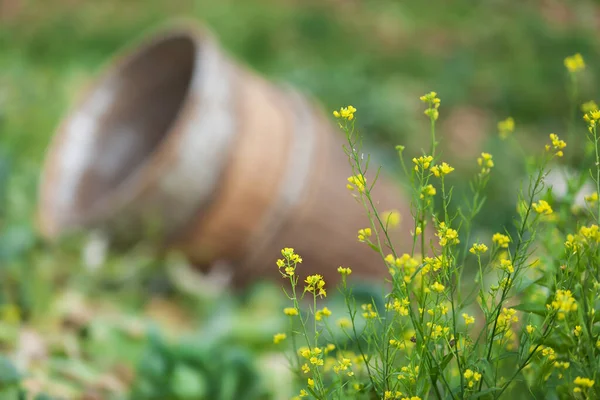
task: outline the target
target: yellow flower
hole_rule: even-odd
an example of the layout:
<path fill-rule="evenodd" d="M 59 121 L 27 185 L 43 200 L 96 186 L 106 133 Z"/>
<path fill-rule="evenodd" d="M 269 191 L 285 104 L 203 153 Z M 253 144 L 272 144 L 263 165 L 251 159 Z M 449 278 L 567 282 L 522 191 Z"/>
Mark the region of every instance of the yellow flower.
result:
<path fill-rule="evenodd" d="M 338 111 L 333 111 L 333 115 L 337 118 L 339 118 L 347 120 L 353 120 L 354 118 L 354 114 L 357 110 L 357 109 L 350 105 L 347 107 L 343 107 Z"/>
<path fill-rule="evenodd" d="M 531 325 L 527 325 L 526 330 L 528 334 L 532 334 L 534 332 L 535 328 Z"/>
<path fill-rule="evenodd" d="M 400 213 L 396 210 L 388 210 L 390 211 L 385 211 L 381 213 L 381 217 L 387 228 L 393 228 L 397 227 L 400 223 L 401 219 L 401 217 Z"/>
<path fill-rule="evenodd" d="M 482 254 L 486 252 L 487 252 L 488 248 L 485 244 L 478 243 L 474 243 L 470 249 L 469 252 L 476 255 Z"/>
<path fill-rule="evenodd" d="M 510 238 L 506 235 L 499 233 L 495 233 L 492 238 L 493 243 L 495 243 L 498 247 L 503 248 L 508 248 L 508 244 L 511 242 Z"/>
<path fill-rule="evenodd" d="M 428 104 L 428 108 L 423 113 L 431 118 L 434 121 L 438 119 L 439 113 L 438 109 L 440 105 L 441 100 L 437 97 L 437 93 L 433 91 L 420 97 L 421 101 Z"/>
<path fill-rule="evenodd" d="M 544 200 L 540 200 L 539 202 L 535 203 L 532 204 L 532 207 L 538 214 L 549 215 L 553 213 L 553 210 L 549 204 Z"/>
<path fill-rule="evenodd" d="M 577 376 L 574 381 L 575 385 L 580 386 L 576 388 L 575 387 L 575 392 L 581 392 L 582 388 L 585 390 L 594 386 L 595 381 L 588 378 L 583 378 L 579 376 Z"/>
<path fill-rule="evenodd" d="M 445 162 L 442 162 L 442 164 L 438 166 L 438 165 L 431 167 L 431 172 L 437 177 L 444 176 L 454 171 L 454 170 L 455 169 Z"/>
<path fill-rule="evenodd" d="M 588 129 L 590 133 L 593 133 L 593 131 L 596 127 L 597 124 L 600 119 L 600 110 L 596 109 L 597 110 L 592 110 L 586 113 L 583 118 L 588 124 Z"/>
<path fill-rule="evenodd" d="M 576 325 L 573 331 L 574 336 L 578 337 L 581 336 L 582 332 L 582 327 L 580 325 Z"/>
<path fill-rule="evenodd" d="M 363 175 L 359 174 L 358 175 L 354 175 L 348 178 L 347 179 L 348 182 L 347 187 L 350 191 L 352 191 L 356 188 L 358 192 L 362 193 L 365 191 L 366 179 Z"/>
<path fill-rule="evenodd" d="M 587 102 L 586 102 L 581 105 L 581 109 L 583 113 L 587 113 L 598 110 L 598 106 L 595 101 L 591 100 Z"/>
<path fill-rule="evenodd" d="M 307 383 L 309 387 L 313 388 L 314 386 L 314 380 L 312 378 L 308 378 Z"/>
<path fill-rule="evenodd" d="M 337 270 L 342 276 L 347 276 L 351 274 L 352 272 L 352 271 L 349 267 L 345 267 L 340 266 Z"/>
<path fill-rule="evenodd" d="M 299 396 L 302 397 L 307 397 L 308 395 L 309 394 L 305 391 L 307 390 L 301 389 L 300 392 Z"/>
<path fill-rule="evenodd" d="M 297 309 L 293 307 L 288 307 L 284 309 L 284 314 L 290 316 L 297 316 L 298 314 L 298 309 Z"/>
<path fill-rule="evenodd" d="M 417 226 L 415 232 L 415 236 L 419 236 L 422 232 L 422 230 L 421 226 Z"/>
<path fill-rule="evenodd" d="M 598 193 L 596 192 L 593 193 L 587 196 L 585 196 L 585 201 L 589 203 L 592 203 L 598 201 Z"/>
<path fill-rule="evenodd" d="M 363 317 L 366 319 L 372 319 L 377 318 L 378 315 L 376 311 L 373 310 L 373 305 L 371 304 L 364 304 L 360 307 L 363 309 Z"/>
<path fill-rule="evenodd" d="M 433 197 L 436 193 L 436 189 L 430 184 L 429 184 L 426 186 L 421 188 L 421 192 L 420 197 L 421 199 L 425 199 L 427 197 Z"/>
<path fill-rule="evenodd" d="M 308 364 L 306 363 L 302 365 L 302 370 L 304 374 L 305 372 L 305 374 L 310 372 L 311 370 Z"/>
<path fill-rule="evenodd" d="M 344 317 L 337 319 L 336 324 L 341 328 L 348 328 L 352 326 L 352 323 L 350 319 L 345 317 Z"/>
<path fill-rule="evenodd" d="M 321 275 L 316 274 L 308 276 L 305 280 L 306 285 L 305 287 L 305 291 L 312 293 L 316 295 L 324 297 L 326 296 L 325 283 Z"/>
<path fill-rule="evenodd" d="M 551 142 L 551 144 L 545 146 L 546 151 L 551 152 L 549 151 L 554 151 L 554 155 L 561 157 L 563 156 L 563 152 L 562 150 L 567 146 L 566 142 L 560 139 L 556 134 L 552 133 L 549 135 Z"/>
<path fill-rule="evenodd" d="M 287 335 L 284 333 L 277 333 L 276 335 L 275 333 L 273 340 L 274 344 L 278 344 L 287 338 Z"/>
<path fill-rule="evenodd" d="M 574 299 L 570 290 L 562 290 L 560 289 L 556 291 L 554 300 L 551 303 L 550 307 L 558 312 L 558 319 L 561 320 L 565 317 L 565 313 L 577 311 L 578 305 L 575 299 Z"/>
<path fill-rule="evenodd" d="M 438 282 L 434 282 L 431 286 L 431 289 L 439 293 L 443 292 L 445 288 L 446 287 Z"/>
<path fill-rule="evenodd" d="M 514 268 L 512 264 L 512 261 L 508 259 L 501 259 L 500 262 L 500 269 L 511 274 L 514 273 Z"/>
<path fill-rule="evenodd" d="M 476 319 L 472 316 L 467 315 L 469 314 L 463 313 L 462 316 L 465 322 L 466 327 L 467 326 L 470 324 L 474 324 L 475 320 Z"/>
<path fill-rule="evenodd" d="M 436 234 L 440 240 L 439 242 L 440 246 L 453 245 L 459 244 L 460 242 L 457 231 L 453 229 L 446 226 L 445 222 L 441 222 L 438 227 L 438 231 Z"/>
<path fill-rule="evenodd" d="M 502 139 L 506 139 L 510 134 L 514 132 L 515 127 L 515 123 L 513 117 L 509 117 L 502 121 L 499 121 L 497 125 L 499 133 L 500 138 Z"/>
<path fill-rule="evenodd" d="M 315 319 L 318 321 L 322 320 L 323 317 L 327 317 L 331 315 L 331 311 L 326 307 L 325 306 L 322 310 L 318 310 L 315 314 Z"/>
<path fill-rule="evenodd" d="M 573 55 L 565 58 L 564 60 L 564 64 L 567 69 L 570 73 L 575 73 L 584 69 L 585 69 L 585 63 L 583 58 L 580 53 L 577 53 Z"/>
<path fill-rule="evenodd" d="M 417 172 L 427 170 L 431 164 L 432 160 L 433 162 L 433 157 L 431 156 L 421 156 L 418 158 L 413 158 L 412 160 L 415 165 L 414 170 Z"/>
<path fill-rule="evenodd" d="M 492 159 L 492 155 L 488 153 L 483 152 L 479 158 L 477 160 L 478 165 L 481 167 L 481 174 L 484 175 L 489 173 L 492 167 L 493 168 L 494 167 L 494 163 Z"/>
<path fill-rule="evenodd" d="M 358 232 L 358 239 L 360 242 L 364 242 L 366 238 L 371 237 L 372 233 L 371 229 L 369 228 L 363 228 L 365 229 L 360 229 Z"/>

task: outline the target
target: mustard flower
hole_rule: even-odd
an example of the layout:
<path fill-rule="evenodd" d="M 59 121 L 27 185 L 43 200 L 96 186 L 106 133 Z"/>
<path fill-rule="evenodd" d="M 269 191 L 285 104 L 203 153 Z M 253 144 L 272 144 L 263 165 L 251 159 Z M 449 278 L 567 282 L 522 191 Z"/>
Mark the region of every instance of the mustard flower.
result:
<path fill-rule="evenodd" d="M 326 307 L 323 308 L 323 309 L 316 311 L 315 315 L 315 319 L 318 321 L 322 320 L 323 317 L 327 317 L 331 315 L 331 311 Z"/>
<path fill-rule="evenodd" d="M 426 170 L 430 167 L 432 160 L 433 162 L 433 157 L 431 156 L 421 156 L 418 158 L 413 158 L 412 160 L 415 165 L 414 170 L 417 172 Z"/>
<path fill-rule="evenodd" d="M 341 328 L 348 328 L 352 326 L 352 321 L 348 318 L 344 317 L 337 319 L 336 324 Z"/>
<path fill-rule="evenodd" d="M 546 145 L 545 148 L 547 152 L 553 151 L 555 156 L 561 157 L 563 156 L 563 152 L 562 150 L 567 146 L 566 142 L 560 139 L 555 133 L 551 133 L 549 136 L 551 141 L 551 144 Z"/>
<path fill-rule="evenodd" d="M 467 381 L 467 387 L 469 388 L 473 388 L 476 382 L 477 383 L 482 378 L 481 374 L 477 372 L 470 369 L 466 369 L 463 375 L 464 377 Z"/>
<path fill-rule="evenodd" d="M 316 274 L 308 276 L 305 280 L 306 285 L 305 287 L 305 291 L 312 293 L 316 295 L 324 297 L 326 296 L 325 283 L 321 275 Z"/>
<path fill-rule="evenodd" d="M 573 331 L 574 336 L 578 337 L 581 336 L 582 332 L 582 327 L 580 325 L 576 325 Z"/>
<path fill-rule="evenodd" d="M 361 307 L 364 312 L 362 314 L 365 319 L 372 319 L 377 318 L 378 315 L 376 311 L 373 310 L 373 305 L 371 304 L 363 304 Z"/>
<path fill-rule="evenodd" d="M 284 333 L 278 333 L 274 335 L 273 340 L 274 344 L 278 344 L 283 341 L 287 338 L 287 335 Z"/>
<path fill-rule="evenodd" d="M 591 203 L 598 201 L 598 194 L 597 192 L 593 192 L 592 194 L 585 196 L 585 198 L 584 198 L 586 202 Z"/>
<path fill-rule="evenodd" d="M 466 313 L 463 313 L 462 316 L 465 322 L 466 327 L 467 326 L 470 324 L 474 324 L 475 320 L 476 319 L 472 316 L 470 316 Z"/>
<path fill-rule="evenodd" d="M 428 185 L 421 188 L 421 192 L 420 197 L 421 199 L 425 199 L 427 197 L 433 197 L 436 193 L 436 189 L 430 184 L 428 184 Z"/>
<path fill-rule="evenodd" d="M 361 242 L 365 242 L 365 239 L 372 236 L 372 232 L 370 228 L 363 228 L 365 229 L 360 229 L 358 232 L 358 240 Z"/>
<path fill-rule="evenodd" d="M 567 69 L 570 73 L 575 73 L 585 69 L 585 63 L 583 58 L 580 53 L 576 53 L 575 55 L 569 56 L 564 59 L 564 64 Z"/>
<path fill-rule="evenodd" d="M 438 165 L 431 167 L 431 172 L 437 177 L 444 176 L 454 171 L 454 170 L 455 169 L 445 162 L 442 162 L 442 164 L 438 166 Z"/>
<path fill-rule="evenodd" d="M 587 123 L 589 132 L 592 133 L 596 127 L 598 122 L 599 119 L 600 121 L 600 110 L 592 110 L 585 114 L 583 118 Z"/>
<path fill-rule="evenodd" d="M 306 363 L 304 364 L 303 364 L 301 368 L 303 372 L 304 373 L 306 374 L 310 372 L 311 371 L 310 366 Z"/>
<path fill-rule="evenodd" d="M 348 370 L 352 365 L 351 359 L 347 358 L 341 358 L 343 359 L 339 360 L 337 365 L 333 367 L 334 372 L 337 374 L 342 371 L 348 371 Z M 348 373 L 351 374 L 351 373 L 352 372 Z M 354 374 L 350 375 L 351 376 Z"/>
<path fill-rule="evenodd" d="M 415 236 L 419 236 L 422 232 L 422 230 L 421 226 L 417 226 L 415 230 Z"/>
<path fill-rule="evenodd" d="M 284 314 L 290 316 L 297 316 L 299 313 L 297 308 L 291 307 L 286 307 L 288 308 L 284 308 Z"/>
<path fill-rule="evenodd" d="M 347 107 L 343 107 L 338 111 L 333 111 L 333 115 L 337 118 L 339 118 L 347 120 L 353 120 L 354 118 L 354 114 L 357 110 L 357 109 L 350 105 Z"/>
<path fill-rule="evenodd" d="M 436 340 L 447 334 L 448 334 L 450 328 L 448 327 L 444 327 L 441 325 L 435 324 L 431 322 L 427 322 L 426 326 L 431 329 L 431 339 Z"/>
<path fill-rule="evenodd" d="M 441 101 L 437 96 L 437 93 L 433 91 L 420 97 L 421 101 L 428 104 L 428 108 L 423 113 L 431 118 L 434 121 L 438 119 L 439 113 L 438 109 L 440 105 Z"/>
<path fill-rule="evenodd" d="M 487 252 L 488 248 L 485 244 L 479 243 L 474 243 L 470 249 L 469 252 L 476 255 L 479 255 L 484 253 Z"/>
<path fill-rule="evenodd" d="M 435 273 L 436 272 L 442 268 L 444 264 L 444 261 L 442 256 L 438 256 L 431 258 L 432 257 L 427 257 L 423 260 L 424 264 L 423 269 L 423 273 L 427 273 L 431 271 L 432 269 Z"/>
<path fill-rule="evenodd" d="M 363 175 L 359 174 L 352 176 L 348 178 L 347 179 L 348 182 L 347 187 L 350 191 L 352 191 L 356 188 L 359 193 L 363 193 L 365 191 L 366 179 Z"/>
<path fill-rule="evenodd" d="M 381 213 L 381 217 L 387 228 L 393 228 L 397 227 L 400 223 L 401 219 L 401 217 L 400 213 L 396 210 L 389 210 Z"/>
<path fill-rule="evenodd" d="M 504 140 L 505 139 L 512 133 L 514 132 L 515 127 L 515 123 L 513 117 L 509 117 L 504 120 L 498 122 L 497 126 L 499 133 L 500 138 Z"/>
<path fill-rule="evenodd" d="M 586 388 L 590 388 L 594 386 L 595 381 L 588 378 L 583 378 L 579 376 L 577 377 L 576 377 L 574 381 L 575 385 L 580 386 Z"/>
<path fill-rule="evenodd" d="M 570 290 L 562 290 L 560 289 L 556 291 L 554 299 L 549 306 L 554 310 L 558 311 L 558 319 L 561 320 L 565 318 L 565 313 L 577 311 L 578 305 L 575 299 L 574 299 Z"/>
<path fill-rule="evenodd" d="M 535 329 L 534 326 L 533 326 L 529 324 L 529 325 L 526 326 L 526 330 L 528 334 L 532 334 L 533 333 Z"/>
<path fill-rule="evenodd" d="M 593 111 L 597 111 L 598 110 L 598 106 L 595 101 L 591 100 L 587 102 L 586 102 L 581 105 L 581 109 L 584 114 L 586 114 Z"/>
<path fill-rule="evenodd" d="M 314 386 L 314 380 L 312 378 L 308 378 L 307 381 L 308 386 L 311 388 L 315 387 Z"/>
<path fill-rule="evenodd" d="M 431 289 L 435 291 L 436 292 L 440 293 L 444 291 L 445 287 L 445 286 L 440 283 L 436 281 L 431 285 Z"/>
<path fill-rule="evenodd" d="M 497 319 L 497 325 L 499 330 L 501 331 L 505 329 L 509 329 L 512 322 L 518 322 L 518 318 L 516 315 L 516 310 L 512 309 L 507 309 L 505 306 Z"/>
<path fill-rule="evenodd" d="M 549 204 L 544 200 L 539 200 L 541 201 L 532 204 L 532 209 L 539 214 L 545 215 L 549 215 L 553 213 L 553 210 Z"/>
<path fill-rule="evenodd" d="M 498 247 L 503 248 L 508 248 L 508 245 L 511 241 L 511 239 L 506 235 L 499 233 L 495 233 L 492 238 L 493 243 L 497 245 Z"/>
<path fill-rule="evenodd" d="M 440 240 L 439 242 L 440 246 L 453 245 L 459 244 L 460 242 L 457 231 L 453 229 L 446 226 L 445 222 L 441 222 L 438 227 L 438 231 L 436 235 Z"/>
<path fill-rule="evenodd" d="M 514 268 L 511 260 L 507 259 L 501 259 L 500 262 L 500 269 L 501 269 L 506 272 L 511 274 L 514 273 Z"/>
<path fill-rule="evenodd" d="M 492 167 L 493 168 L 494 167 L 494 163 L 492 159 L 493 157 L 491 154 L 484 152 L 482 154 L 481 152 L 481 157 L 477 158 L 477 162 L 479 167 L 481 167 L 481 174 L 484 175 L 489 173 Z"/>
<path fill-rule="evenodd" d="M 339 266 L 337 270 L 342 276 L 347 276 L 351 274 L 352 272 L 352 270 L 348 267 L 343 267 Z"/>

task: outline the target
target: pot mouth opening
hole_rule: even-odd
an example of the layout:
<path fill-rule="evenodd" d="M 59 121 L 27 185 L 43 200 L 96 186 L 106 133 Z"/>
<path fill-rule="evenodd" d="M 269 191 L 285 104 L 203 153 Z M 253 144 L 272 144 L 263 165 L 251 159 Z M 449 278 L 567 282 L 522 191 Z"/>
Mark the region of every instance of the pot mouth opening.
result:
<path fill-rule="evenodd" d="M 90 218 L 99 209 L 108 206 L 116 192 L 126 192 L 138 187 L 142 169 L 156 157 L 160 147 L 170 134 L 184 109 L 192 86 L 196 63 L 197 45 L 192 36 L 185 32 L 156 39 L 120 62 L 96 84 L 70 116 L 63 128 L 59 153 L 55 157 L 55 186 L 48 189 L 50 203 L 60 226 L 63 222 Z"/>

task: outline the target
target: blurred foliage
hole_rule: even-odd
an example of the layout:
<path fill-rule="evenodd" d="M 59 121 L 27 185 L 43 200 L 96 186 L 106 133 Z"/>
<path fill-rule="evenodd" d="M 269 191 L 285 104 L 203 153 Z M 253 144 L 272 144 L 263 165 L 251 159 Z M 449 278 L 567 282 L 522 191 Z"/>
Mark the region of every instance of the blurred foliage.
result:
<path fill-rule="evenodd" d="M 359 109 L 361 127 L 383 164 L 395 167 L 394 145 L 402 143 L 409 148 L 421 148 L 429 136 L 417 96 L 434 89 L 442 99 L 441 135 L 445 136 L 444 156 L 455 166 L 475 170 L 474 159 L 479 152 L 492 149 L 497 166 L 479 229 L 509 223 L 514 199 L 508 198 L 525 167 L 495 135 L 497 121 L 511 114 L 516 120 L 519 139 L 526 147 L 542 134 L 565 131 L 569 118 L 563 57 L 580 51 L 590 66 L 599 65 L 597 30 L 600 23 L 600 8 L 594 1 L 492 1 L 301 0 L 110 0 L 87 2 L 79 0 L 0 0 L 0 305 L 3 309 L 0 348 L 8 354 L 19 353 L 23 328 L 42 333 L 45 351 L 38 371 L 30 383 L 32 392 L 40 385 L 54 392 L 89 393 L 105 372 L 132 386 L 139 396 L 162 393 L 161 398 L 202 398 L 192 395 L 239 388 L 249 381 L 257 399 L 264 395 L 254 378 L 258 367 L 251 360 L 268 347 L 274 327 L 261 321 L 273 315 L 278 291 L 260 286 L 246 292 L 272 296 L 259 307 L 248 309 L 233 301 L 214 312 L 244 325 L 234 338 L 235 346 L 212 340 L 207 330 L 189 347 L 180 335 L 186 329 L 197 333 L 197 327 L 182 326 L 171 318 L 163 324 L 178 332 L 170 344 L 160 334 L 152 339 L 133 339 L 126 329 L 104 319 L 108 315 L 157 318 L 147 310 L 161 310 L 157 304 L 169 304 L 165 313 L 171 317 L 185 309 L 183 320 L 209 322 L 210 310 L 228 298 L 192 295 L 164 273 L 172 264 L 150 260 L 143 246 L 121 257 L 109 258 L 101 271 L 86 269 L 80 255 L 81 237 L 52 247 L 36 236 L 35 216 L 38 176 L 46 146 L 55 128 L 83 88 L 91 82 L 117 50 L 173 17 L 195 18 L 207 24 L 230 55 L 273 80 L 292 83 L 321 101 L 326 111 L 350 103 Z M 73 325 L 71 311 L 58 311 L 57 300 L 76 292 L 69 306 L 94 303 L 83 308 L 87 317 Z M 10 390 L 18 372 L 6 358 L 0 358 L 0 390 Z M 587 101 L 591 88 L 597 85 L 594 74 L 586 74 L 581 85 L 580 102 Z M 230 374 L 216 376 L 214 370 L 225 363 L 233 366 Z M 134 378 L 128 379 L 114 360 L 122 362 Z M 113 394 L 127 392 L 113 381 Z M 457 193 L 465 184 L 457 177 Z M 229 320 L 229 336 L 236 330 Z"/>

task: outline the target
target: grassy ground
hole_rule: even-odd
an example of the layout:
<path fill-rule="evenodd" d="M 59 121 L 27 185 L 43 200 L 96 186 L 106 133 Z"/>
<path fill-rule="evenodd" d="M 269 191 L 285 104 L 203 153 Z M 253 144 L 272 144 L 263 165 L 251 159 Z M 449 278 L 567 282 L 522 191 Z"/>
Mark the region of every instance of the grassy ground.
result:
<path fill-rule="evenodd" d="M 125 255 L 113 256 L 103 271 L 89 271 L 81 262 L 79 242 L 50 247 L 37 236 L 33 219 L 39 170 L 45 148 L 54 129 L 83 85 L 90 81 L 115 51 L 147 30 L 174 17 L 196 18 L 208 24 L 228 51 L 239 60 L 276 81 L 287 81 L 318 98 L 328 110 L 350 103 L 357 107 L 360 124 L 381 161 L 392 167 L 393 146 L 400 143 L 417 149 L 428 139 L 417 96 L 434 89 L 442 99 L 441 129 L 446 157 L 460 168 L 469 167 L 479 151 L 493 149 L 498 165 L 506 165 L 494 175 L 486 219 L 480 226 L 509 222 L 511 183 L 522 174 L 522 167 L 494 136 L 496 122 L 511 114 L 516 120 L 519 140 L 527 144 L 540 135 L 566 129 L 568 118 L 563 57 L 580 51 L 589 65 L 599 65 L 597 32 L 600 10 L 593 1 L 486 1 L 473 5 L 472 1 L 320 0 L 156 1 L 0 0 L 0 297 L 1 313 L 0 349 L 22 360 L 38 360 L 29 367 L 35 376 L 27 384 L 42 386 L 45 393 L 88 393 L 90 399 L 105 389 L 119 399 L 133 386 L 139 398 L 186 398 L 204 391 L 230 398 L 223 390 L 234 382 L 256 381 L 253 360 L 264 351 L 281 321 L 274 317 L 281 308 L 269 300 L 274 288 L 260 285 L 246 294 L 254 303 L 217 294 L 199 295 L 201 285 L 190 289 L 181 283 L 189 280 L 167 272 L 164 264 L 148 259 L 143 246 Z M 0 358 L 0 389 L 13 382 L 10 365 Z M 236 366 L 231 376 L 218 376 L 215 359 Z M 583 102 L 597 82 L 590 75 L 582 82 L 580 97 Z M 149 320 L 162 329 L 152 337 L 146 329 Z M 215 358 L 210 349 L 217 347 L 228 355 Z M 257 327 L 249 321 L 259 317 L 269 322 Z M 230 334 L 214 337 L 216 325 Z M 189 343 L 202 343 L 206 346 L 189 347 L 185 334 L 192 335 Z M 178 338 L 164 345 L 165 337 Z"/>

